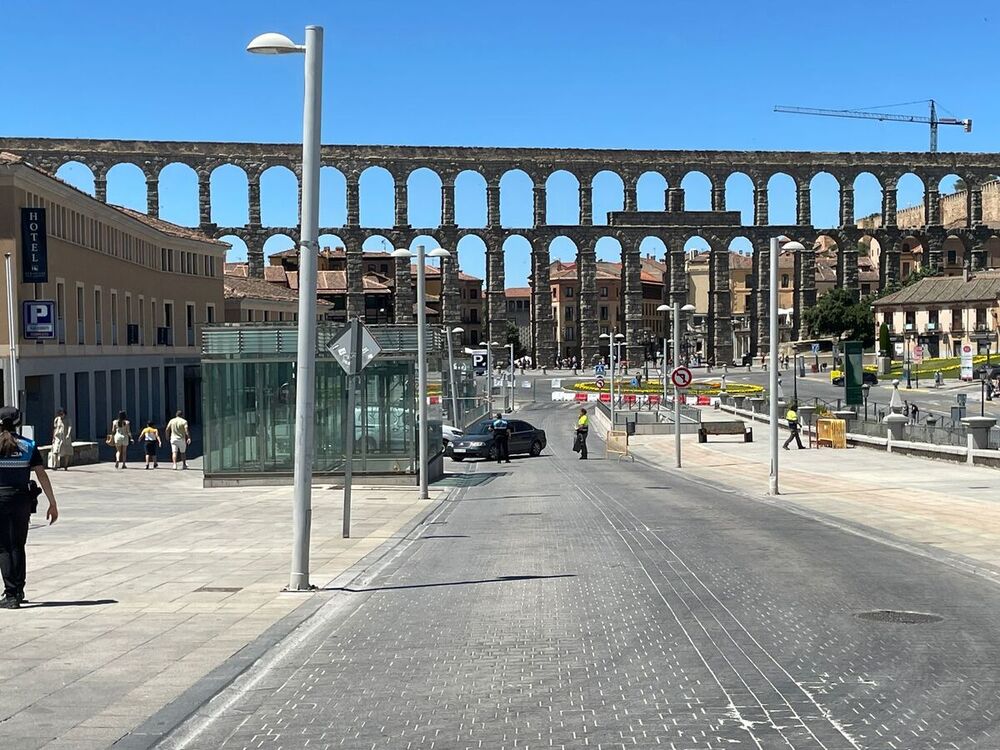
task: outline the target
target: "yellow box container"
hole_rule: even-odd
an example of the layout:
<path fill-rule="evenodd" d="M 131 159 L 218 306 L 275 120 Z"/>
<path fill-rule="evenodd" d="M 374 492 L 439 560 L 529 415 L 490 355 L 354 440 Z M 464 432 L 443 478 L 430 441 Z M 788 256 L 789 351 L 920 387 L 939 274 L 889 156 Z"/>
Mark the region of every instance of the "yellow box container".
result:
<path fill-rule="evenodd" d="M 845 420 L 832 418 L 821 418 L 817 420 L 817 443 L 819 447 L 828 446 L 834 448 L 846 448 L 846 430 L 847 424 Z"/>

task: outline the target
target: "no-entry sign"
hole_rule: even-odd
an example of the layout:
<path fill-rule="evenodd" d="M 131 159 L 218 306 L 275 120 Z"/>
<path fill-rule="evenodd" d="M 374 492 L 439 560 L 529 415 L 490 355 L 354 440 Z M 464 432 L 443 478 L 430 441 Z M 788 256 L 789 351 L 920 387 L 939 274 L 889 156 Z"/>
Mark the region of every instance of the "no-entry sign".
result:
<path fill-rule="evenodd" d="M 680 366 L 672 370 L 671 375 L 671 381 L 675 387 L 682 389 L 686 388 L 692 383 L 692 372 L 686 367 Z"/>

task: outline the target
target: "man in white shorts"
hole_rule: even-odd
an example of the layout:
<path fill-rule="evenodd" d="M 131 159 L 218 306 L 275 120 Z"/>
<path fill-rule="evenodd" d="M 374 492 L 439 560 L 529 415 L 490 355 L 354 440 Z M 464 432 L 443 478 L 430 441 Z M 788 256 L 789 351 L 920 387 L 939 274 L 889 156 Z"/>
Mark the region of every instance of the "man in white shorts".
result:
<path fill-rule="evenodd" d="M 182 411 L 178 410 L 174 418 L 168 422 L 165 429 L 167 437 L 171 447 L 172 460 L 174 470 L 178 470 L 178 458 L 180 458 L 181 468 L 185 470 L 188 468 L 186 464 L 186 448 L 191 442 L 187 419 L 184 419 Z"/>

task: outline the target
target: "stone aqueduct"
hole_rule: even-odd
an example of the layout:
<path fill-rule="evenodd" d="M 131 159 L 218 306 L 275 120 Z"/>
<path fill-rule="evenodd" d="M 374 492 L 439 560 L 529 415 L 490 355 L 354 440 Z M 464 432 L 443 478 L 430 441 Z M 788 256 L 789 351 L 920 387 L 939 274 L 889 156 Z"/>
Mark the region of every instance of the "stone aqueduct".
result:
<path fill-rule="evenodd" d="M 730 284 L 728 243 L 740 236 L 753 242 L 754 296 L 750 317 L 752 351 L 768 350 L 766 285 L 770 237 L 783 234 L 810 246 L 821 234 L 833 238 L 838 245 L 837 285 L 858 291 L 857 244 L 865 234 L 880 244 L 880 284 L 897 281 L 902 240 L 917 240 L 930 267 L 942 265 L 944 240 L 955 236 L 964 245 L 966 262 L 973 271 L 986 266 L 986 242 L 997 233 L 983 224 L 981 185 L 1000 172 L 1000 154 L 954 153 L 866 153 L 545 149 L 324 145 L 321 164 L 337 168 L 346 178 L 346 226 L 320 229 L 339 236 L 347 245 L 348 315 L 363 313 L 362 243 L 371 235 L 385 236 L 396 246 L 408 245 L 418 236 L 430 235 L 444 247 L 454 247 L 466 235 L 478 235 L 487 247 L 486 288 L 488 322 L 494 327 L 506 320 L 503 243 L 509 237 L 520 234 L 531 246 L 533 340 L 537 362 L 551 362 L 555 355 L 549 283 L 549 244 L 557 237 L 567 237 L 576 243 L 580 294 L 579 337 L 584 362 L 599 352 L 595 244 L 600 237 L 614 237 L 622 246 L 626 331 L 629 358 L 639 360 L 642 350 L 638 335 L 642 322 L 639 242 L 650 236 L 660 238 L 666 247 L 665 301 L 683 300 L 687 294 L 683 247 L 690 238 L 700 237 L 711 247 L 707 355 L 723 362 L 732 358 Z M 198 175 L 200 227 L 211 236 L 235 235 L 246 242 L 251 273 L 262 274 L 265 239 L 279 233 L 298 239 L 298 228 L 261 226 L 260 175 L 272 166 L 285 166 L 300 178 L 300 146 L 291 144 L 8 138 L 0 139 L 0 148 L 53 173 L 70 160 L 87 165 L 94 173 L 96 198 L 107 200 L 107 171 L 120 162 L 136 164 L 147 177 L 147 212 L 157 216 L 159 171 L 174 162 L 189 165 Z M 711 225 L 725 214 L 685 213 L 682 180 L 689 172 L 701 172 L 710 180 L 712 212 L 724 212 L 726 179 L 737 172 L 747 175 L 753 183 L 754 225 Z M 248 179 L 249 221 L 245 226 L 215 226 L 211 220 L 210 175 L 216 167 L 232 164 L 244 169 Z M 361 227 L 359 219 L 360 174 L 374 165 L 390 172 L 395 184 L 395 226 L 381 228 Z M 407 223 L 406 177 L 421 167 L 437 173 L 442 185 L 440 227 L 411 227 Z M 506 228 L 500 224 L 500 180 L 510 170 L 522 170 L 533 182 L 533 227 Z M 545 223 L 546 178 L 560 169 L 573 174 L 579 182 L 580 222 L 572 226 Z M 484 228 L 465 228 L 455 224 L 455 179 L 463 171 L 474 171 L 486 179 L 487 222 Z M 592 225 L 592 182 L 598 172 L 617 173 L 624 185 L 624 210 L 611 215 L 609 225 Z M 811 227 L 811 178 L 825 171 L 839 183 L 839 227 Z M 882 189 L 881 228 L 861 230 L 855 224 L 854 180 L 863 172 L 875 175 Z M 768 225 L 768 180 L 775 174 L 789 174 L 796 186 L 796 225 Z M 897 182 L 909 172 L 924 181 L 924 227 L 897 227 Z M 948 175 L 960 176 L 967 185 L 966 227 L 942 227 L 939 182 Z M 794 279 L 795 327 L 800 329 L 800 311 L 816 301 L 815 262 L 810 252 L 797 257 Z M 637 213 L 637 181 L 649 171 L 666 178 L 665 213 Z M 441 319 L 448 325 L 459 323 L 458 258 L 445 264 Z M 414 292 L 404 260 L 396 267 L 398 321 L 410 322 Z"/>

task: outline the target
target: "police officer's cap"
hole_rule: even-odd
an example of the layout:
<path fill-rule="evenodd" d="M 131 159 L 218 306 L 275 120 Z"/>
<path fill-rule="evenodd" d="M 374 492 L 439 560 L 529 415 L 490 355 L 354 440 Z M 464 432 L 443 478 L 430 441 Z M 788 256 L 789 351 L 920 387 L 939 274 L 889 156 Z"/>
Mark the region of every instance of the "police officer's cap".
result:
<path fill-rule="evenodd" d="M 0 407 L 0 423 L 8 423 L 14 425 L 19 425 L 21 420 L 21 413 L 17 408 L 10 406 Z"/>

